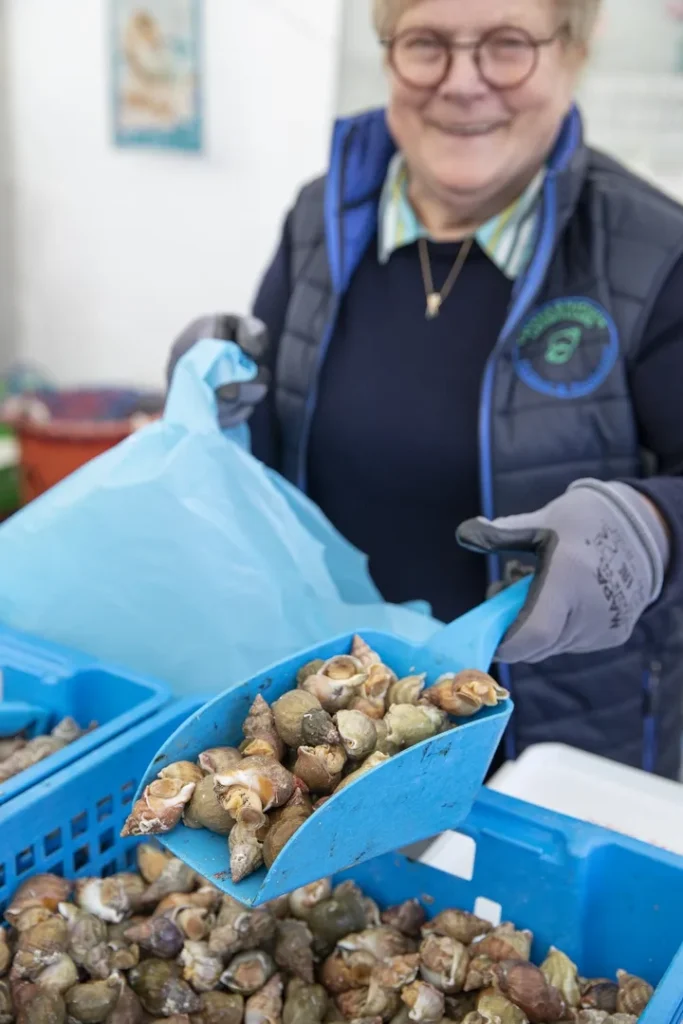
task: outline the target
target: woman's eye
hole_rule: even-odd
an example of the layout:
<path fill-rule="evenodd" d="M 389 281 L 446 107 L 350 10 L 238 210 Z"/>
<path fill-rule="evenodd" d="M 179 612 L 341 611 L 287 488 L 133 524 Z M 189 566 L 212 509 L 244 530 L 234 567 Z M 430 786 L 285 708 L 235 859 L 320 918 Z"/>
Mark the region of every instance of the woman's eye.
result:
<path fill-rule="evenodd" d="M 510 36 L 508 37 L 499 37 L 487 40 L 487 47 L 492 54 L 501 59 L 513 59 L 527 53 L 529 48 L 528 41 L 519 37 Z"/>
<path fill-rule="evenodd" d="M 425 37 L 414 37 L 405 41 L 404 44 L 410 51 L 429 53 L 439 52 L 442 48 L 441 44 L 433 38 Z"/>

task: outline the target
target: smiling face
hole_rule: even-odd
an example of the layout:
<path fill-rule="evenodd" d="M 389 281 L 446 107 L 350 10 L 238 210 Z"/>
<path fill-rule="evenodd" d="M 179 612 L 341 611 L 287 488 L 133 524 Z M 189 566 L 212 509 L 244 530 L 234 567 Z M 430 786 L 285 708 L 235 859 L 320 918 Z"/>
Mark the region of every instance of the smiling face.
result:
<path fill-rule="evenodd" d="M 402 14 L 391 37 L 414 31 L 414 45 L 421 48 L 420 33 L 436 33 L 460 44 L 477 42 L 485 33 L 505 27 L 524 31 L 535 40 L 544 40 L 557 35 L 555 41 L 538 49 L 538 62 L 532 74 L 518 87 L 503 90 L 490 87 L 479 72 L 471 50 L 457 50 L 446 78 L 437 88 L 423 88 L 407 83 L 391 68 L 391 94 L 388 112 L 389 129 L 406 158 L 412 179 L 418 189 L 444 201 L 470 201 L 484 206 L 497 196 L 521 191 L 544 163 L 570 107 L 584 52 L 568 43 L 559 31 L 563 27 L 554 0 L 418 0 Z"/>

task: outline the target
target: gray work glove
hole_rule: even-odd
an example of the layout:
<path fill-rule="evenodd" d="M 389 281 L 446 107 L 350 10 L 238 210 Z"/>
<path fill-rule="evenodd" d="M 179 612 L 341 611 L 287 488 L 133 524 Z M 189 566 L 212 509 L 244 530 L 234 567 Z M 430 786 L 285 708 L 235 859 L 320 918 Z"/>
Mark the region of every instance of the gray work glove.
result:
<path fill-rule="evenodd" d="M 477 518 L 460 525 L 456 536 L 464 548 L 483 553 L 533 553 L 537 560 L 535 575 L 525 607 L 501 644 L 496 657 L 501 661 L 535 663 L 560 654 L 593 652 L 618 647 L 628 640 L 642 614 L 660 595 L 669 558 L 669 539 L 654 509 L 640 493 L 626 484 L 580 479 L 566 493 L 537 512 L 492 520 Z"/>
<path fill-rule="evenodd" d="M 211 339 L 235 342 L 258 366 L 266 354 L 269 342 L 266 326 L 259 319 L 225 314 L 200 317 L 190 323 L 173 344 L 167 368 L 167 380 L 169 387 L 176 366 L 181 357 L 200 340 Z M 270 384 L 270 372 L 264 367 L 259 366 L 257 377 L 252 381 L 227 385 L 216 391 L 220 427 L 224 430 L 232 429 L 249 418 L 255 406 L 265 398 Z"/>

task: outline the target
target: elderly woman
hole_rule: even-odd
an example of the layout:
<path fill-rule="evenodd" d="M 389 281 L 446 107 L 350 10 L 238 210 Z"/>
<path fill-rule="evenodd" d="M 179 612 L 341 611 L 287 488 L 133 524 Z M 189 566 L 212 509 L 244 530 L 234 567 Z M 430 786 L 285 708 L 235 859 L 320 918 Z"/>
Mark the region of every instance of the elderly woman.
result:
<path fill-rule="evenodd" d="M 264 367 L 255 383 L 221 396 L 224 424 L 251 416 L 254 453 L 308 493 L 347 538 L 368 554 L 373 578 L 390 602 L 425 597 L 441 620 L 451 620 L 484 599 L 488 584 L 504 582 L 522 566 L 537 569 L 527 606 L 500 649 L 500 676 L 512 691 L 517 708 L 503 753 L 507 758 L 540 741 L 565 742 L 672 778 L 679 772 L 683 695 L 683 481 L 683 209 L 616 163 L 586 146 L 573 94 L 587 55 L 600 0 L 375 0 L 374 13 L 391 87 L 389 106 L 336 124 L 328 175 L 304 187 L 287 217 L 278 251 L 263 280 L 252 312 L 267 328 L 248 318 L 214 317 L 194 322 L 176 342 L 171 364 L 196 338 L 207 335 L 236 339 Z"/>

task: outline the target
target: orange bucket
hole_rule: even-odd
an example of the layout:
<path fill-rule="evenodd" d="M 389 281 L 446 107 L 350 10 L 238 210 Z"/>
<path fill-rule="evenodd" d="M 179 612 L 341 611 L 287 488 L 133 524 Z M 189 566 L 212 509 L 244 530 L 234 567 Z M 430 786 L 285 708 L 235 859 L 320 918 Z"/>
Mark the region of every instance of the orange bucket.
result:
<path fill-rule="evenodd" d="M 113 424 L 107 431 L 104 424 L 92 425 L 79 436 L 75 424 L 62 425 L 19 423 L 14 426 L 20 446 L 20 498 L 22 505 L 27 504 L 94 458 L 102 454 L 129 436 L 132 429 L 129 424 Z M 61 432 L 64 426 L 68 426 L 68 431 Z M 100 429 L 90 429 L 96 426 Z"/>
<path fill-rule="evenodd" d="M 68 392 L 35 393 L 8 400 L 3 409 L 2 420 L 14 430 L 20 449 L 19 486 L 22 506 L 27 504 L 93 459 L 120 443 L 141 426 L 160 416 L 164 400 L 158 395 L 147 395 L 137 392 L 101 390 Z"/>

